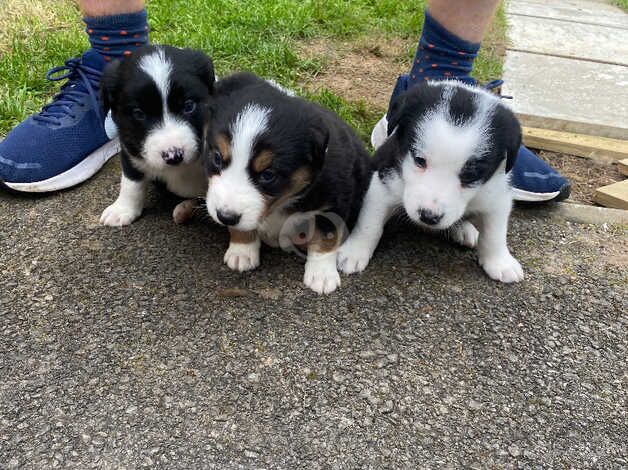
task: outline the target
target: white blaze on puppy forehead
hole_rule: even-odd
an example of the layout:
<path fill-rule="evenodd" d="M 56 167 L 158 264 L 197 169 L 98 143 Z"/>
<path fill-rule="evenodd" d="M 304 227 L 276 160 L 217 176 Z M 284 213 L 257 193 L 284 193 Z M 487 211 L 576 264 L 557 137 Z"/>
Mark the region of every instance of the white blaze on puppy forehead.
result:
<path fill-rule="evenodd" d="M 167 98 L 170 87 L 170 76 L 172 72 L 172 64 L 166 57 L 163 49 L 158 48 L 157 51 L 152 54 L 143 57 L 140 61 L 139 66 L 145 73 L 151 77 L 158 89 L 162 97 L 162 101 L 164 105 L 164 111 L 166 111 Z"/>
<path fill-rule="evenodd" d="M 429 160 L 429 156 L 438 156 L 438 158 L 430 159 L 429 165 L 449 164 L 460 169 L 471 156 L 479 158 L 488 150 L 489 140 L 489 127 L 492 114 L 497 104 L 496 100 L 491 96 L 483 96 L 484 92 L 469 88 L 474 93 L 473 100 L 475 111 L 470 119 L 465 122 L 457 122 L 449 111 L 449 104 L 456 89 L 460 84 L 444 86 L 439 106 L 428 112 L 416 123 L 415 138 L 412 149 L 416 153 L 425 155 Z"/>
<path fill-rule="evenodd" d="M 215 218 L 217 211 L 240 215 L 240 222 L 236 227 L 243 229 L 252 230 L 256 228 L 260 217 L 265 208 L 265 201 L 264 197 L 251 181 L 248 169 L 254 146 L 258 137 L 267 131 L 271 109 L 251 103 L 246 106 L 237 116 L 228 129 L 232 137 L 231 146 L 231 159 L 229 164 L 218 176 L 213 178 L 209 190 L 210 213 Z"/>
<path fill-rule="evenodd" d="M 164 152 L 177 150 L 183 153 L 183 163 L 188 163 L 197 156 L 198 142 L 195 131 L 188 122 L 172 114 L 168 107 L 168 95 L 170 91 L 173 65 L 166 55 L 163 49 L 159 48 L 153 53 L 143 57 L 140 61 L 139 66 L 153 81 L 161 97 L 163 111 L 160 124 L 150 130 L 146 138 L 143 151 L 143 156 L 150 165 L 158 168 L 162 168 L 167 166 L 163 158 Z"/>

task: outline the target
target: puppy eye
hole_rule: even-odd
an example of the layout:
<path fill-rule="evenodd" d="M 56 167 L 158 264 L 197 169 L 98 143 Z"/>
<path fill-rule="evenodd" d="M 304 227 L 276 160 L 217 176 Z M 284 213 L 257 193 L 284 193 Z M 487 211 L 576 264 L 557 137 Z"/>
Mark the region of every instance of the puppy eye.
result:
<path fill-rule="evenodd" d="M 189 99 L 184 102 L 184 106 L 183 111 L 186 114 L 190 114 L 194 112 L 196 108 L 196 102 L 190 99 Z"/>
<path fill-rule="evenodd" d="M 215 167 L 219 170 L 222 168 L 222 157 L 219 151 L 214 151 L 212 158 L 212 161 Z"/>
<path fill-rule="evenodd" d="M 134 108 L 132 112 L 133 118 L 139 121 L 144 121 L 146 118 L 146 114 L 139 108 Z"/>
<path fill-rule="evenodd" d="M 259 174 L 259 179 L 260 183 L 264 184 L 268 184 L 275 180 L 276 176 L 273 170 L 269 169 L 266 169 Z"/>
<path fill-rule="evenodd" d="M 416 165 L 422 168 L 425 168 L 426 166 L 426 160 L 422 157 L 418 156 L 414 156 L 414 161 Z"/>

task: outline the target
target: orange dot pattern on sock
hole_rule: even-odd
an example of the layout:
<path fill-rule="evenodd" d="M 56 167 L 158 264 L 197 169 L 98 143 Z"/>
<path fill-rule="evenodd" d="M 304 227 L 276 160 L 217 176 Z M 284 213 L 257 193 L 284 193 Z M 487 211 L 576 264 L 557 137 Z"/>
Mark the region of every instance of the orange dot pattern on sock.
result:
<path fill-rule="evenodd" d="M 428 46 L 430 49 L 434 48 L 434 45 L 432 44 L 428 44 Z"/>
<path fill-rule="evenodd" d="M 438 65 L 434 63 L 430 66 L 433 68 L 437 68 Z"/>
<path fill-rule="evenodd" d="M 128 35 L 128 32 L 124 30 L 121 30 L 120 33 L 120 35 L 124 36 Z"/>
<path fill-rule="evenodd" d="M 142 36 L 139 34 L 135 34 L 134 33 L 133 38 L 139 38 Z"/>
<path fill-rule="evenodd" d="M 104 59 L 106 62 L 110 62 L 111 61 L 111 57 L 107 56 L 104 56 Z"/>
<path fill-rule="evenodd" d="M 94 30 L 90 28 L 90 29 L 87 30 L 88 33 L 91 34 L 95 31 Z"/>
<path fill-rule="evenodd" d="M 103 51 L 110 51 L 110 47 L 103 47 Z"/>
<path fill-rule="evenodd" d="M 124 56 L 128 56 L 132 54 L 132 52 L 127 50 L 126 49 L 123 53 Z"/>
<path fill-rule="evenodd" d="M 101 36 L 100 39 L 104 41 L 108 41 L 109 39 L 109 37 L 107 36 Z"/>

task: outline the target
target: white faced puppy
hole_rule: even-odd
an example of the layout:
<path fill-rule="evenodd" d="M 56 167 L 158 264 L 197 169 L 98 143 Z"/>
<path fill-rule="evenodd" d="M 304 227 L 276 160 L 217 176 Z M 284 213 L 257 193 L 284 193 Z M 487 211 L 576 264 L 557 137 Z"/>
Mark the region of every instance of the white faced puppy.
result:
<path fill-rule="evenodd" d="M 305 100 L 291 96 L 251 74 L 237 74 L 218 82 L 216 90 L 215 110 L 212 114 L 204 152 L 209 184 L 207 195 L 207 210 L 216 222 L 229 227 L 231 238 L 224 260 L 231 269 L 242 271 L 256 268 L 260 261 L 260 238 L 271 245 L 291 249 L 296 246 L 307 254 L 304 283 L 317 293 L 331 293 L 341 284 L 336 265 L 336 250 L 357 219 L 361 203 L 369 181 L 368 155 L 363 145 L 350 128 L 331 112 Z"/>
<path fill-rule="evenodd" d="M 509 252 L 506 239 L 512 200 L 509 175 L 521 142 L 521 128 L 515 116 L 494 94 L 453 81 L 420 84 L 401 95 L 391 107 L 388 128 L 389 137 L 374 155 L 374 172 L 356 228 L 339 251 L 338 264 L 344 273 L 358 272 L 365 269 L 381 236 L 386 219 L 401 205 L 409 217 L 419 225 L 431 229 L 450 229 L 454 240 L 471 247 L 477 246 L 480 264 L 491 278 L 504 282 L 520 282 L 524 276 L 520 264 Z M 474 216 L 479 220 L 479 240 L 477 230 L 465 217 Z"/>
<path fill-rule="evenodd" d="M 169 191 L 184 198 L 204 197 L 207 185 L 200 156 L 200 150 L 205 119 L 215 80 L 212 62 L 203 52 L 166 46 L 148 46 L 140 49 L 124 60 L 113 62 L 106 68 L 101 82 L 102 96 L 105 112 L 111 109 L 113 119 L 118 128 L 121 146 L 122 174 L 120 192 L 116 201 L 104 210 L 100 219 L 101 223 L 111 226 L 121 226 L 130 224 L 139 217 L 143 209 L 146 187 L 148 180 L 158 180 L 164 183 Z M 177 205 L 173 213 L 174 221 L 180 224 L 190 217 L 194 207 L 193 200 L 187 200 Z"/>

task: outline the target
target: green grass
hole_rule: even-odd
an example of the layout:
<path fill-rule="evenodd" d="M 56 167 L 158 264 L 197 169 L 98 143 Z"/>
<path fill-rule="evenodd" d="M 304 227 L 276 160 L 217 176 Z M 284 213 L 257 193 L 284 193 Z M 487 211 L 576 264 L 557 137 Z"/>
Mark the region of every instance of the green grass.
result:
<path fill-rule="evenodd" d="M 266 77 L 272 77 L 285 85 L 295 87 L 301 79 L 314 74 L 322 64 L 297 56 L 298 44 L 305 40 L 320 37 L 347 40 L 357 39 L 364 36 L 418 38 L 422 23 L 422 1 L 400 2 L 393 0 L 276 0 L 272 1 L 238 0 L 193 0 L 185 2 L 170 0 L 151 0 L 148 5 L 152 42 L 204 49 L 213 57 L 218 75 L 237 70 L 250 70 Z M 53 66 L 62 64 L 67 58 L 78 55 L 88 46 L 79 13 L 74 3 L 67 0 L 14 0 L 0 19 L 0 135 L 4 135 L 27 115 L 37 110 L 58 88 L 44 79 L 45 72 Z M 315 94 L 301 93 L 335 110 L 365 137 L 378 116 L 366 102 L 348 103 L 327 90 Z M 491 44 L 503 41 L 504 20 L 502 12 L 477 63 L 476 74 L 481 80 L 496 77 L 501 73 L 501 61 Z"/>
<path fill-rule="evenodd" d="M 625 10 L 628 11 L 628 0 L 612 0 L 612 4 L 613 3 Z"/>

